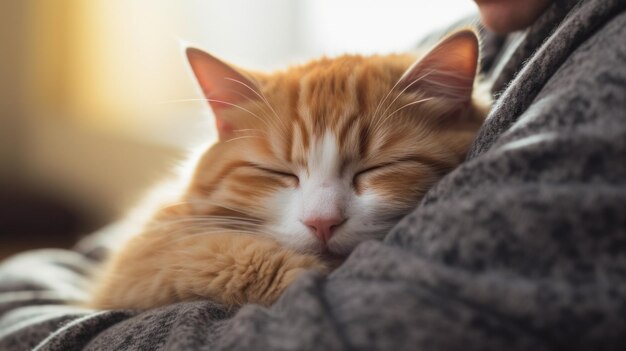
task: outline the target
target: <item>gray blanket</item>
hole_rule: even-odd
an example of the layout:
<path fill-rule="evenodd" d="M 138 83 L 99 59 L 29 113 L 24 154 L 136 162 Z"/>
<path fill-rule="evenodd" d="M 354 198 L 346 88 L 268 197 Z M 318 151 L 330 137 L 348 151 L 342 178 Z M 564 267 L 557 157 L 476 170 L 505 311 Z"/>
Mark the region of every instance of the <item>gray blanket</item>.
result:
<path fill-rule="evenodd" d="M 64 305 L 65 301 L 84 298 L 84 271 L 101 257 L 97 238 L 82 243 L 76 251 L 47 250 L 21 254 L 0 265 L 0 350 L 116 350 L 131 349 L 154 350 L 315 350 L 626 350 L 626 0 L 587 0 L 583 1 L 556 1 L 528 31 L 500 39 L 486 33 L 484 68 L 494 79 L 493 92 L 500 98 L 476 140 L 466 162 L 438 183 L 411 215 L 405 218 L 382 242 L 367 242 L 359 246 L 343 266 L 326 278 L 312 273 L 297 281 L 271 309 L 250 305 L 231 312 L 209 301 L 186 302 L 148 311 L 92 311 Z"/>

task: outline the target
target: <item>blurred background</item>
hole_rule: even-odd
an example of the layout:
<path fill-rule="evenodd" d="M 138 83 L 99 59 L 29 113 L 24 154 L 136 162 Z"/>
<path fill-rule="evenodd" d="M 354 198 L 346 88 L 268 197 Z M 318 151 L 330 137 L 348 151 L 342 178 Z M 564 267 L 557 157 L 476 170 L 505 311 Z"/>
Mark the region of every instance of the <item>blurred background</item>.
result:
<path fill-rule="evenodd" d="M 230 62 L 253 69 L 271 70 L 319 56 L 346 53 L 382 53 L 402 51 L 412 48 L 421 37 L 475 11 L 472 0 L 142 0 L 0 0 L 0 258 L 17 251 L 37 247 L 68 247 L 79 237 L 120 217 L 150 186 L 169 173 L 172 166 L 195 144 L 212 136 L 211 113 L 203 102 L 184 100 L 201 98 L 182 55 L 181 45 L 192 43 Z"/>

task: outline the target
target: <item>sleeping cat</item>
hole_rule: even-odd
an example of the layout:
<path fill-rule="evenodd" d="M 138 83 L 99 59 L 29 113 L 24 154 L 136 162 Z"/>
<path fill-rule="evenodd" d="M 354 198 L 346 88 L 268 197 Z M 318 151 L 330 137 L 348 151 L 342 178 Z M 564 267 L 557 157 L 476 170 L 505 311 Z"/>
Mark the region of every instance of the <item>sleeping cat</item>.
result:
<path fill-rule="evenodd" d="M 232 306 L 250 303 L 269 305 L 277 299 L 286 287 L 307 270 L 330 272 L 362 241 L 381 238 L 396 222 L 414 208 L 427 189 L 462 161 L 487 111 L 487 106 L 472 96 L 478 57 L 478 41 L 473 31 L 463 30 L 450 35 L 419 60 L 410 55 L 369 56 L 344 56 L 320 59 L 279 72 L 265 74 L 239 69 L 197 49 L 189 48 L 186 53 L 193 71 L 214 113 L 219 140 L 193 160 L 193 172 L 176 198 L 161 205 L 142 228 L 109 258 L 97 280 L 88 305 L 95 308 L 149 308 L 184 300 L 209 299 Z"/>

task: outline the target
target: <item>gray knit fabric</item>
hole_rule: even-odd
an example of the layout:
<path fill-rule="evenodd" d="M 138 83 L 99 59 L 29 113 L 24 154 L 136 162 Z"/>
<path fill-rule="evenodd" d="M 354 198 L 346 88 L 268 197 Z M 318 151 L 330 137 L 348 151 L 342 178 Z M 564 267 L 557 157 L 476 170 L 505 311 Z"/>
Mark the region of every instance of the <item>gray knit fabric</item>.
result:
<path fill-rule="evenodd" d="M 327 277 L 311 273 L 297 281 L 271 309 L 250 305 L 231 312 L 209 301 L 186 302 L 148 311 L 91 311 L 66 305 L 62 302 L 84 298 L 84 270 L 94 264 L 99 252 L 47 250 L 23 254 L 0 264 L 0 350 L 242 350 L 626 350 L 626 0 L 588 0 L 584 1 L 557 1 L 535 24 L 520 36 L 511 50 L 498 50 L 500 62 L 485 70 L 498 72 L 493 90 L 500 97 L 465 162 L 431 189 L 420 205 L 391 232 L 384 242 L 368 242 L 359 246 L 343 266 Z"/>

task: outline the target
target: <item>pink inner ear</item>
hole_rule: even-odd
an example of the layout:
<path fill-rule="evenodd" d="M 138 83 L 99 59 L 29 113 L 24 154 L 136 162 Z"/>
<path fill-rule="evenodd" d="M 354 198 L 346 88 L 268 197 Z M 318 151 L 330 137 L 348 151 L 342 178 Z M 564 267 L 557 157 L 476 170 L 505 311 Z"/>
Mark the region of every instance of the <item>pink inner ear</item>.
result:
<path fill-rule="evenodd" d="M 216 126 L 218 130 L 220 137 L 224 136 L 231 135 L 234 129 L 233 128 L 231 124 L 221 119 L 216 116 Z"/>
<path fill-rule="evenodd" d="M 217 128 L 221 140 L 231 135 L 234 129 L 234 127 L 231 122 L 225 121 L 222 111 L 229 108 L 233 108 L 245 101 L 252 99 L 257 99 L 260 95 L 258 88 L 246 77 L 231 66 L 216 58 L 200 50 L 193 48 L 188 48 L 186 51 L 189 62 L 196 78 L 215 115 Z"/>
<path fill-rule="evenodd" d="M 402 77 L 399 85 L 408 91 L 419 91 L 429 96 L 449 98 L 461 102 L 468 101 L 471 97 L 474 79 L 476 74 L 478 55 L 478 40 L 475 33 L 469 30 L 464 30 L 447 37 L 408 70 Z"/>

